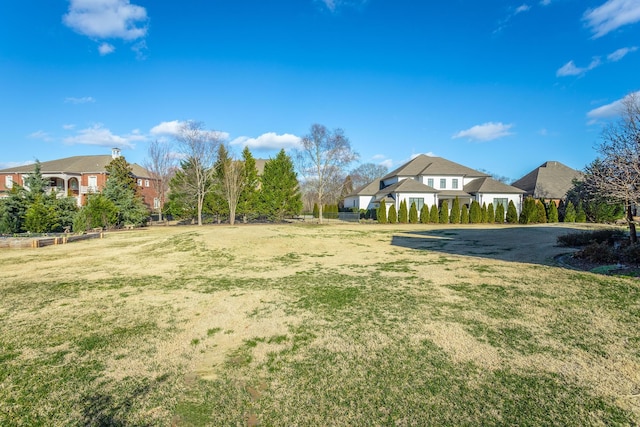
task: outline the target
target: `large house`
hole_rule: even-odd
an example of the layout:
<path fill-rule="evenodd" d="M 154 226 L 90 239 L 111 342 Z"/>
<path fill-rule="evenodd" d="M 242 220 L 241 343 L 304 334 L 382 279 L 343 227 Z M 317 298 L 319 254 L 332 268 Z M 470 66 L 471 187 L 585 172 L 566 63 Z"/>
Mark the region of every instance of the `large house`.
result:
<path fill-rule="evenodd" d="M 121 155 L 121 151 L 115 147 L 110 155 L 75 156 L 40 163 L 42 176 L 50 182 L 46 192 L 54 191 L 59 197 L 70 196 L 77 199 L 78 206 L 82 206 L 86 201 L 87 195 L 101 191 L 104 187 L 108 178 L 106 167 L 111 161 Z M 160 207 L 160 201 L 150 173 L 144 168 L 134 163 L 131 167 L 144 202 L 151 209 L 156 209 Z M 0 170 L 0 197 L 6 197 L 14 184 L 24 185 L 26 176 L 34 172 L 34 164 Z"/>
<path fill-rule="evenodd" d="M 500 204 L 506 209 L 510 200 L 514 203 L 519 213 L 521 209 L 524 191 L 518 188 L 500 182 L 483 173 L 442 158 L 425 155 L 419 155 L 383 177 L 359 188 L 345 197 L 344 207 L 369 210 L 378 208 L 383 199 L 388 209 L 393 204 L 398 210 L 401 202 L 405 200 L 409 208 L 413 202 L 419 211 L 424 204 L 430 207 L 434 205 L 440 207 L 445 200 L 451 208 L 456 197 L 460 204 L 470 205 L 473 200 L 478 201 L 479 205 L 493 203 L 494 207 Z"/>
<path fill-rule="evenodd" d="M 567 193 L 573 186 L 574 180 L 579 180 L 583 178 L 583 173 L 573 169 L 557 161 L 547 161 L 535 169 L 516 181 L 511 185 L 525 191 L 525 196 L 531 196 L 537 199 L 543 199 L 547 201 L 555 201 L 557 204 L 561 200 L 565 199 Z"/>

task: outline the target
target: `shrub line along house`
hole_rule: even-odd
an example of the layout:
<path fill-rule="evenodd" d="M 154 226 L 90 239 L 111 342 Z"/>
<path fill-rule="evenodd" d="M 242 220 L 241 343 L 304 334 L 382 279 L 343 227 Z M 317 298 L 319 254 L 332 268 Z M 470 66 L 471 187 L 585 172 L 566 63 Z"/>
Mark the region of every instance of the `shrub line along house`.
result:
<path fill-rule="evenodd" d="M 121 156 L 121 149 L 114 148 L 111 155 L 99 155 L 77 156 L 42 162 L 40 163 L 42 177 L 48 181 L 47 193 L 54 192 L 60 197 L 68 196 L 76 198 L 78 206 L 85 205 L 87 195 L 99 192 L 104 188 L 109 175 L 105 168 L 112 160 Z M 131 169 L 145 204 L 151 209 L 158 209 L 160 201 L 150 172 L 137 164 L 133 163 Z M 7 197 L 14 184 L 24 185 L 26 176 L 34 172 L 35 164 L 29 164 L 0 170 L 0 197 Z"/>
<path fill-rule="evenodd" d="M 520 213 L 525 191 L 498 181 L 483 173 L 440 157 L 434 157 L 426 155 L 419 155 L 383 177 L 361 187 L 345 197 L 344 206 L 350 208 L 370 210 L 378 208 L 383 199 L 388 209 L 393 204 L 398 210 L 402 201 L 406 201 L 408 208 L 414 202 L 419 211 L 423 205 L 440 207 L 446 200 L 450 209 L 456 197 L 461 205 L 470 205 L 474 199 L 479 205 L 493 203 L 495 209 L 499 203 L 503 205 L 506 211 L 509 201 L 513 202 Z"/>

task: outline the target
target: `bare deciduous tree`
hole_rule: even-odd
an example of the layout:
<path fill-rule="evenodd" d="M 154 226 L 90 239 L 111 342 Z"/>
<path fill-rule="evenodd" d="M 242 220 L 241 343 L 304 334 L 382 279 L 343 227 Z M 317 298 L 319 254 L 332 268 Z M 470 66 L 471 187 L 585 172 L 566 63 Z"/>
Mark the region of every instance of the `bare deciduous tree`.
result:
<path fill-rule="evenodd" d="M 180 175 L 183 177 L 180 184 L 183 190 L 192 192 L 196 199 L 197 205 L 197 219 L 198 225 L 202 225 L 202 212 L 205 198 L 207 194 L 213 190 L 216 171 L 214 167 L 218 148 L 223 139 L 220 133 L 215 131 L 205 130 L 203 122 L 195 121 L 187 121 L 181 125 L 178 135 L 175 137 L 179 147 L 179 151 L 190 165 L 190 173 Z"/>
<path fill-rule="evenodd" d="M 330 131 L 324 126 L 319 124 L 313 124 L 308 135 L 304 136 L 301 141 L 302 147 L 296 152 L 296 158 L 299 171 L 305 178 L 305 186 L 315 193 L 319 209 L 319 220 L 322 224 L 322 211 L 324 202 L 330 197 L 339 197 L 344 180 L 346 168 L 358 158 L 358 154 L 353 151 L 349 141 L 341 128 Z"/>
<path fill-rule="evenodd" d="M 160 221 L 162 221 L 162 210 L 164 206 L 169 186 L 169 181 L 175 170 L 176 163 L 171 151 L 171 144 L 155 140 L 150 145 L 148 149 L 148 157 L 144 163 L 145 168 L 150 172 L 152 180 L 152 185 L 158 196 L 159 201 L 158 212 Z"/>
<path fill-rule="evenodd" d="M 384 176 L 388 173 L 388 168 L 385 166 L 372 163 L 364 163 L 359 166 L 353 169 L 350 174 L 354 189 L 358 188 Z"/>
<path fill-rule="evenodd" d="M 218 151 L 218 157 L 215 165 L 217 182 L 216 185 L 222 197 L 227 203 L 229 211 L 229 221 L 231 225 L 235 224 L 236 211 L 239 199 L 245 184 L 244 163 L 231 157 L 224 144 L 220 144 Z"/>
<path fill-rule="evenodd" d="M 621 102 L 621 114 L 618 121 L 607 126 L 603 131 L 601 144 L 598 146 L 599 158 L 587 167 L 585 180 L 595 187 L 598 192 L 602 195 L 625 204 L 627 221 L 630 228 L 630 239 L 632 243 L 638 242 L 632 209 L 640 203 L 640 92 L 627 95 Z"/>

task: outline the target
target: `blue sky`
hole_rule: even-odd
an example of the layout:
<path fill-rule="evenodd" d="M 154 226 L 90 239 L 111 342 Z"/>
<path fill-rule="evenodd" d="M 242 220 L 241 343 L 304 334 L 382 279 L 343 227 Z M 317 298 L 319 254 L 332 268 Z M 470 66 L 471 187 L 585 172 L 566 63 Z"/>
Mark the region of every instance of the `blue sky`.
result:
<path fill-rule="evenodd" d="M 423 152 L 516 180 L 549 159 L 580 170 L 595 158 L 603 124 L 615 118 L 616 106 L 625 95 L 640 90 L 640 0 L 424 1 L 390 0 L 164 0 L 22 0 L 0 2 L 0 168 L 76 155 L 109 154 L 112 147 L 119 147 L 130 162 L 144 162 L 150 140 L 169 140 L 182 120 L 197 120 L 224 134 L 237 153 L 248 144 L 256 157 L 271 158 L 279 148 L 292 149 L 313 123 L 343 129 L 363 162 L 372 162 L 394 167 Z"/>

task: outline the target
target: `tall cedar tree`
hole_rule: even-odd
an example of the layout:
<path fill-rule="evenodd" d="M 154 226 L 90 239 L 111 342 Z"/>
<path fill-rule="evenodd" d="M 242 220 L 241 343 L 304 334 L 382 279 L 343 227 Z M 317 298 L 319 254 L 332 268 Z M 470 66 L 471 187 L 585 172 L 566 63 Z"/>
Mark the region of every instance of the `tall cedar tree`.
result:
<path fill-rule="evenodd" d="M 244 184 L 239 199 L 237 209 L 237 213 L 242 216 L 243 223 L 247 223 L 248 219 L 254 218 L 257 214 L 258 210 L 259 192 L 259 187 L 260 181 L 255 159 L 247 146 L 242 150 L 242 161 L 244 165 L 243 172 L 243 178 Z"/>
<path fill-rule="evenodd" d="M 424 204 L 420 210 L 420 223 L 427 224 L 429 221 L 429 210 L 428 205 Z"/>
<path fill-rule="evenodd" d="M 408 223 L 408 212 L 406 200 L 403 199 L 400 204 L 400 206 L 398 216 L 398 222 L 404 224 Z"/>
<path fill-rule="evenodd" d="M 489 203 L 487 206 L 487 222 L 490 223 L 491 223 L 495 222 L 495 212 L 493 203 Z"/>
<path fill-rule="evenodd" d="M 339 197 L 347 167 L 359 157 L 352 149 L 349 140 L 342 129 L 329 130 L 323 125 L 313 123 L 309 133 L 302 138 L 301 147 L 295 155 L 299 170 L 305 178 L 306 185 L 315 196 L 320 209 L 318 222 L 322 223 L 323 214 L 322 207 L 327 200 L 333 200 Z"/>
<path fill-rule="evenodd" d="M 195 163 L 189 159 L 185 159 L 180 162 L 180 167 L 175 173 L 169 183 L 170 190 L 167 203 L 165 207 L 165 213 L 177 219 L 190 219 L 197 222 L 198 214 L 198 201 L 196 193 L 188 183 L 195 179 L 196 174 L 194 170 L 196 167 Z"/>
<path fill-rule="evenodd" d="M 468 224 L 470 220 L 469 218 L 469 214 L 467 205 L 465 204 L 463 204 L 461 210 L 461 218 L 460 220 L 461 224 Z"/>
<path fill-rule="evenodd" d="M 585 210 L 584 212 L 582 201 L 579 201 L 578 206 L 576 212 L 576 222 L 581 223 L 585 223 L 587 220 Z"/>
<path fill-rule="evenodd" d="M 576 211 L 574 206 L 572 202 L 568 201 L 565 207 L 564 219 L 563 221 L 567 223 L 576 221 Z"/>
<path fill-rule="evenodd" d="M 434 224 L 439 222 L 439 210 L 437 204 L 432 204 L 429 213 L 429 223 L 433 223 Z"/>
<path fill-rule="evenodd" d="M 501 203 L 497 205 L 495 212 L 495 218 L 494 222 L 500 224 L 504 224 L 505 220 L 505 212 L 504 205 Z"/>
<path fill-rule="evenodd" d="M 506 222 L 510 224 L 514 224 L 518 222 L 518 217 L 517 210 L 513 201 L 511 199 L 508 204 L 506 215 Z"/>
<path fill-rule="evenodd" d="M 482 214 L 480 204 L 475 200 L 474 199 L 471 203 L 469 217 L 470 215 L 470 223 L 475 224 L 480 223 L 482 219 Z"/>
<path fill-rule="evenodd" d="M 316 203 L 314 203 L 313 210 L 313 217 L 317 219 L 319 216 L 319 211 L 318 204 Z"/>
<path fill-rule="evenodd" d="M 409 212 L 409 222 L 412 224 L 417 224 L 419 221 L 418 213 L 417 208 L 415 203 L 416 202 L 412 203 Z"/>
<path fill-rule="evenodd" d="M 460 223 L 460 218 L 461 212 L 460 203 L 458 197 L 455 197 L 454 201 L 453 201 L 451 210 L 450 221 L 452 224 L 456 224 Z"/>
<path fill-rule="evenodd" d="M 384 199 L 380 201 L 379 209 L 378 207 L 377 212 L 377 219 L 380 224 L 384 224 L 388 223 L 386 203 Z"/>
<path fill-rule="evenodd" d="M 559 221 L 558 210 L 556 205 L 554 201 L 550 201 L 547 208 L 547 214 L 548 222 L 551 223 L 556 223 Z"/>
<path fill-rule="evenodd" d="M 397 223 L 398 218 L 397 217 L 397 211 L 395 205 L 396 204 L 391 204 L 388 214 L 388 221 L 390 224 L 394 224 Z"/>
<path fill-rule="evenodd" d="M 518 222 L 521 224 L 528 224 L 537 222 L 538 212 L 536 206 L 536 201 L 533 197 L 529 196 L 525 198 Z"/>
<path fill-rule="evenodd" d="M 441 224 L 445 224 L 449 223 L 449 212 L 448 203 L 445 199 L 440 206 L 439 215 L 439 221 L 437 221 Z"/>
<path fill-rule="evenodd" d="M 483 203 L 481 209 L 481 222 L 483 223 L 487 223 L 488 221 L 488 213 L 486 205 L 486 203 Z"/>
<path fill-rule="evenodd" d="M 265 164 L 262 180 L 261 197 L 262 212 L 270 219 L 279 221 L 283 221 L 286 216 L 295 215 L 299 214 L 302 210 L 302 198 L 299 190 L 299 186 L 296 173 L 291 159 L 282 148 L 274 159 L 268 160 Z"/>
<path fill-rule="evenodd" d="M 114 204 L 117 210 L 117 218 L 114 225 L 121 226 L 127 224 L 138 225 L 145 225 L 148 219 L 149 212 L 139 192 L 131 166 L 122 155 L 113 159 L 105 168 L 109 175 L 105 187 L 101 193 Z"/>

